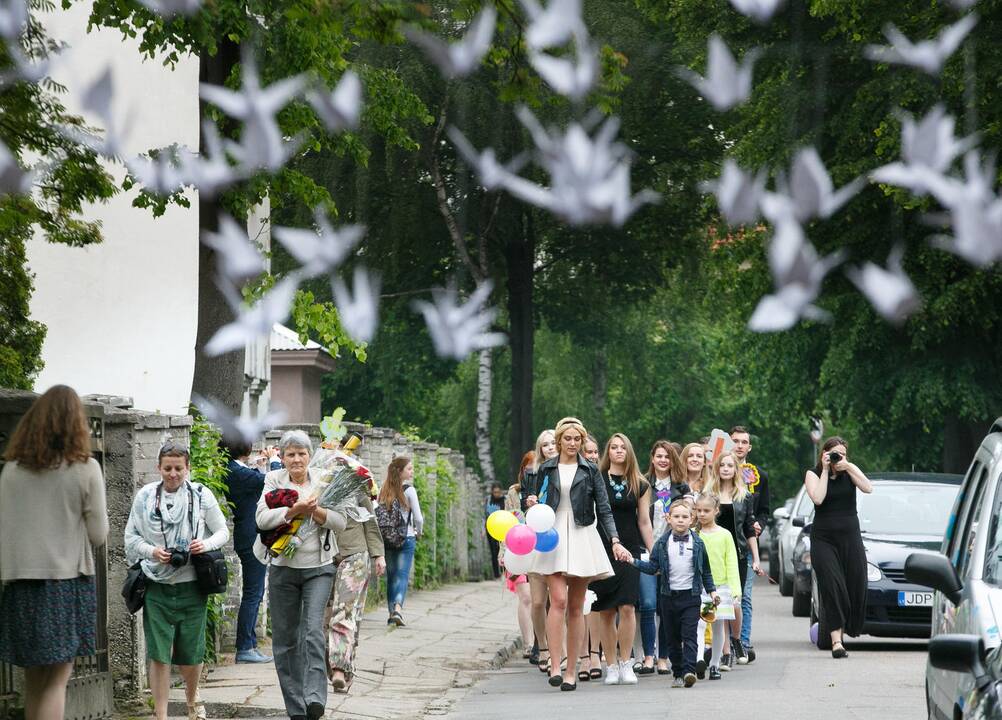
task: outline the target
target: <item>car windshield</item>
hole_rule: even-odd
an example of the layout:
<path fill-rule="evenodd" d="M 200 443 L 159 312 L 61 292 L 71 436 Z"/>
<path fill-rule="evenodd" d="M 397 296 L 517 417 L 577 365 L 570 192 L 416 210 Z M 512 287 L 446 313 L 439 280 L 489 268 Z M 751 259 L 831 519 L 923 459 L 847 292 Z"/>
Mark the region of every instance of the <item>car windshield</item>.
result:
<path fill-rule="evenodd" d="M 857 493 L 857 506 L 861 530 L 865 533 L 894 535 L 901 534 L 916 534 L 941 536 L 945 533 L 949 515 L 960 486 L 925 483 L 895 483 L 876 483 L 872 494 Z"/>

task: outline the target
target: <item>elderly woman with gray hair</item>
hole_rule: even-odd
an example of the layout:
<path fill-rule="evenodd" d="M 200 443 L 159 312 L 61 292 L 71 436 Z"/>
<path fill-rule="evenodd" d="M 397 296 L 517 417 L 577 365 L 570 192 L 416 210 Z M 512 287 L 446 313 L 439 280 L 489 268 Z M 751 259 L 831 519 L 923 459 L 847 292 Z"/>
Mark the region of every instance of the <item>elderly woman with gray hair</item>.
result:
<path fill-rule="evenodd" d="M 299 517 L 312 517 L 316 524 L 315 530 L 309 532 L 293 556 L 271 557 L 259 536 L 253 550 L 260 561 L 270 563 L 268 580 L 274 659 L 287 713 L 292 720 L 315 720 L 324 714 L 327 696 L 326 639 L 323 623 L 325 607 L 331 592 L 336 571 L 334 559 L 338 552 L 334 532 L 345 529 L 346 519 L 343 514 L 318 507 L 316 496 L 322 486 L 321 471 L 308 468 L 313 445 L 305 432 L 294 430 L 285 433 L 279 443 L 280 458 L 285 468 L 268 472 L 255 514 L 257 527 L 263 531 L 272 530 Z M 267 493 L 280 489 L 297 491 L 298 499 L 291 507 L 268 508 Z"/>

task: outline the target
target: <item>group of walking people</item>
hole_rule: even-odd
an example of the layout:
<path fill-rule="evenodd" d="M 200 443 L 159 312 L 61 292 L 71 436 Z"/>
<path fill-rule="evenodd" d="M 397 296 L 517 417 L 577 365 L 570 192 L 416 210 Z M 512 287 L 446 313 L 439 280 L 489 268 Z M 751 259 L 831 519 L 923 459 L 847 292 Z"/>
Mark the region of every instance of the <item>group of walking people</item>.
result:
<path fill-rule="evenodd" d="M 387 577 L 388 625 L 400 626 L 415 545 L 424 527 L 419 499 L 412 483 L 414 467 L 407 456 L 393 459 L 375 498 L 366 487 L 356 494 L 356 513 L 320 508 L 317 497 L 328 476 L 309 464 L 314 447 L 306 432 L 286 431 L 277 446 L 253 462 L 249 445 L 228 443 L 227 498 L 233 509 L 234 549 L 241 561 L 243 588 L 237 624 L 237 662 L 274 662 L 287 713 L 292 720 L 315 720 L 325 714 L 329 684 L 336 692 L 348 692 L 354 677 L 360 626 L 372 570 Z M 104 478 L 99 463 L 92 457 L 89 428 L 80 398 L 69 386 L 55 386 L 36 400 L 21 420 L 6 449 L 0 484 L 0 660 L 24 667 L 26 720 L 61 720 L 74 658 L 96 652 L 97 599 L 93 548 L 105 545 L 109 529 Z M 141 605 L 150 684 L 156 720 L 167 719 L 170 666 L 175 664 L 184 680 L 189 720 L 207 717 L 198 689 L 206 643 L 208 594 L 195 561 L 222 549 L 231 535 L 219 501 L 208 487 L 191 479 L 190 452 L 184 444 L 167 440 L 156 457 L 160 479 L 137 490 L 123 535 L 129 571 L 143 575 Z M 261 535 L 287 529 L 295 520 L 310 518 L 313 524 L 293 555 L 270 553 Z M 267 577 L 274 658 L 258 651 L 256 629 Z M 402 521 L 390 536 L 379 525 L 377 507 Z M 275 497 L 289 500 L 275 507 Z"/>

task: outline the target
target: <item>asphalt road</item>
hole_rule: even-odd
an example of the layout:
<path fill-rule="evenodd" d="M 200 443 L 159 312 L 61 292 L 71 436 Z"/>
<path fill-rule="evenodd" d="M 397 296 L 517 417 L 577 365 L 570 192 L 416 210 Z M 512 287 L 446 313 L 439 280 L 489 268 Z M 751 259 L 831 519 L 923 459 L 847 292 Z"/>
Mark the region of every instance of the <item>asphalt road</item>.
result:
<path fill-rule="evenodd" d="M 676 717 L 764 718 L 818 720 L 918 720 L 926 717 L 923 687 L 926 641 L 878 639 L 866 636 L 846 643 L 851 657 L 837 661 L 808 643 L 808 620 L 791 616 L 790 599 L 781 597 L 776 586 L 769 586 L 760 578 L 754 593 L 753 641 L 758 657 L 753 664 L 737 667 L 718 681 L 702 681 L 690 689 L 671 689 L 669 676 L 641 676 L 639 686 L 602 686 L 601 681 L 581 682 L 573 693 L 549 687 L 544 676 L 521 658 L 490 674 L 466 690 L 454 690 L 433 713 L 438 716 L 482 720 L 510 720 L 521 717 L 625 719 Z"/>

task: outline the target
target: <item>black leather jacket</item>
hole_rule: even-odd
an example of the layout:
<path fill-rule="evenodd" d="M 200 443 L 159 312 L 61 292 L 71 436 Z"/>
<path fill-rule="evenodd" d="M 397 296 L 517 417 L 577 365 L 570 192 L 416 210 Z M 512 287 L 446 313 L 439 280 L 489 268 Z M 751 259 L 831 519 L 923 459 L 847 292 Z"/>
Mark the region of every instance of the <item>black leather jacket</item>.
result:
<path fill-rule="evenodd" d="M 745 557 L 749 551 L 748 538 L 756 537 L 753 525 L 755 521 L 753 496 L 749 495 L 743 501 L 733 500 L 734 526 L 738 556 L 740 558 Z"/>
<path fill-rule="evenodd" d="M 619 538 L 608 499 L 605 482 L 596 466 L 578 454 L 578 466 L 570 490 L 571 507 L 576 525 L 587 526 L 595 522 L 597 512 L 599 526 L 607 538 Z M 558 456 L 542 462 L 534 475 L 526 474 L 526 481 L 522 484 L 523 505 L 526 497 L 533 495 L 555 510 L 560 502 L 560 484 L 558 466 Z M 545 500 L 541 495 L 545 490 Z"/>

